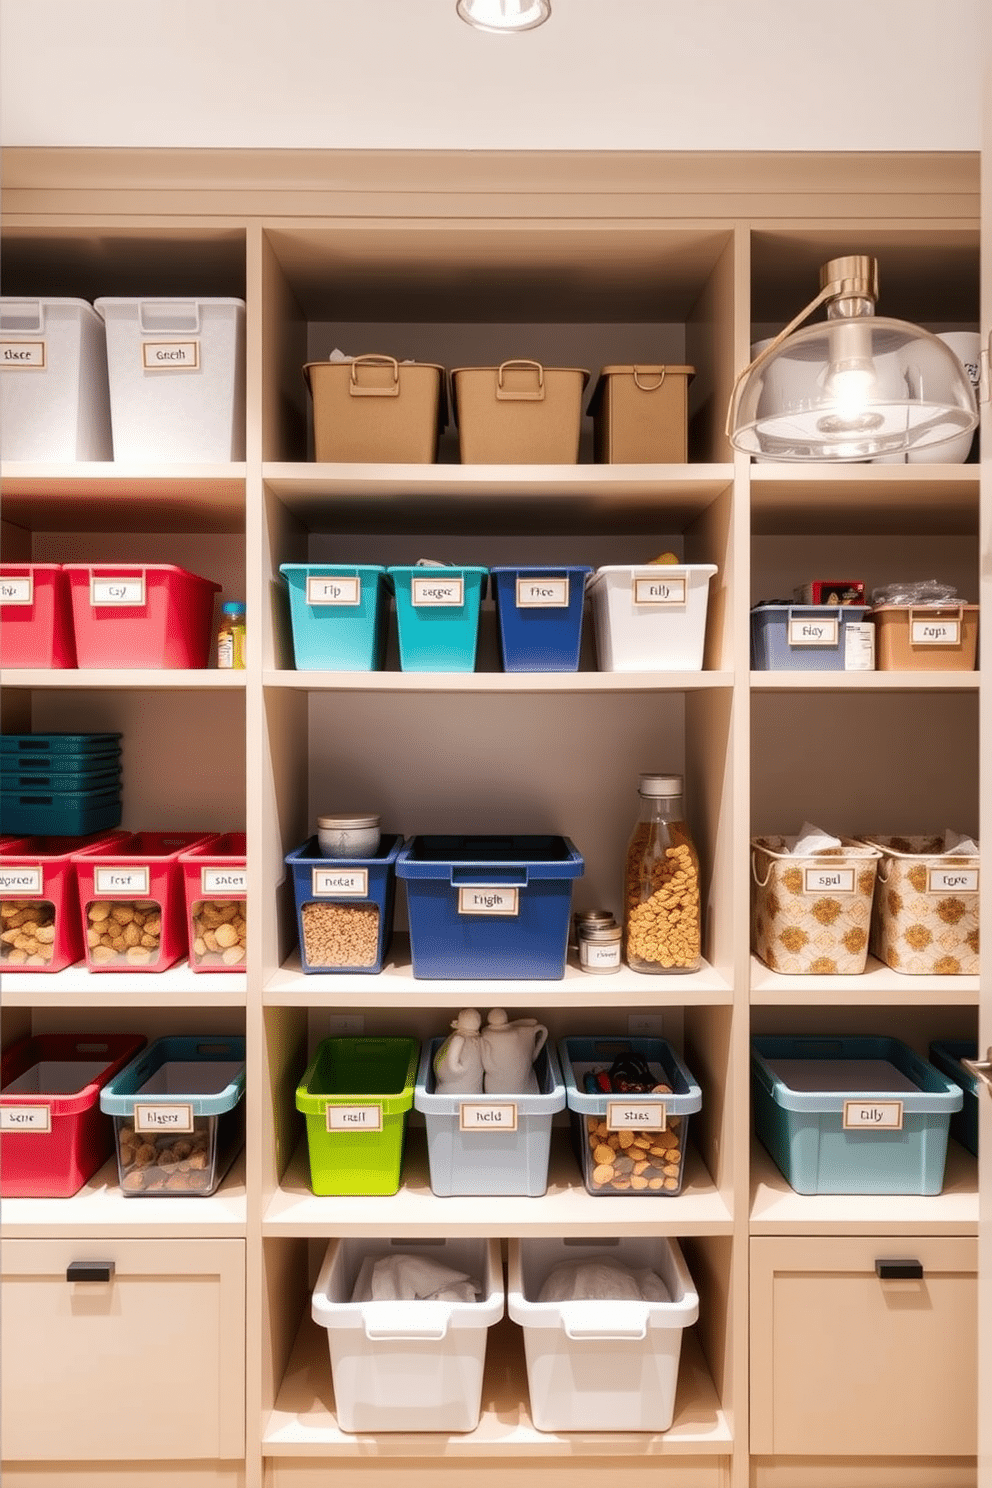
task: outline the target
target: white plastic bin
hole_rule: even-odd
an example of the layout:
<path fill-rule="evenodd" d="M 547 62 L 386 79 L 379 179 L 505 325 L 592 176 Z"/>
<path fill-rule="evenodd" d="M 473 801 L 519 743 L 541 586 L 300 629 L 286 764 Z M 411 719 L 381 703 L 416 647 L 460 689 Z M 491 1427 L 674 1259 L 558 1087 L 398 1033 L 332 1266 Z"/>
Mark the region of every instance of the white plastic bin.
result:
<path fill-rule="evenodd" d="M 634 566 L 612 565 L 598 569 L 588 584 L 595 629 L 599 670 L 608 672 L 697 671 L 702 669 L 709 585 L 717 566 L 709 564 L 649 565 Z"/>
<path fill-rule="evenodd" d="M 0 456 L 4 460 L 87 461 L 112 459 L 112 448 L 105 331 L 101 320 L 88 303 L 75 298 L 0 298 Z"/>
<path fill-rule="evenodd" d="M 665 1431 L 672 1425 L 683 1331 L 698 1319 L 698 1296 L 676 1241 L 662 1236 L 631 1236 L 620 1239 L 572 1238 L 509 1239 L 507 1305 L 509 1316 L 523 1327 L 532 1422 L 539 1430 L 587 1432 L 600 1422 L 612 1431 Z M 536 1300 L 550 1272 L 565 1261 L 611 1259 L 636 1270 L 647 1267 L 656 1272 L 671 1293 L 671 1302 L 596 1300 L 540 1303 Z"/>
<path fill-rule="evenodd" d="M 96 299 L 95 308 L 105 320 L 114 456 L 115 460 L 226 463 L 245 459 L 245 306 L 242 300 L 221 298 Z"/>
<path fill-rule="evenodd" d="M 504 1293 L 499 1240 L 493 1238 L 387 1239 L 363 1238 L 331 1240 L 312 1297 L 312 1319 L 327 1330 L 338 1425 L 345 1432 L 465 1432 L 479 1425 L 487 1330 L 504 1316 Z M 424 1300 L 349 1302 L 364 1259 L 416 1252 L 471 1276 L 483 1286 L 483 1297 L 475 1303 Z"/>

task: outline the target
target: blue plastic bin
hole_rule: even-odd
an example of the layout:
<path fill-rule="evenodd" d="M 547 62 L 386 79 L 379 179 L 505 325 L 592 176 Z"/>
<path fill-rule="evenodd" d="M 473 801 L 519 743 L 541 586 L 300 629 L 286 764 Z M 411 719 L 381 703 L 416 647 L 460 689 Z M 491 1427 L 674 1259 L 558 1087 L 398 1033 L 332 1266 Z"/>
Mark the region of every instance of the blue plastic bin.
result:
<path fill-rule="evenodd" d="M 373 565 L 317 564 L 280 564 L 280 571 L 287 581 L 296 669 L 306 670 L 371 671 L 381 668 L 385 652 L 391 582 L 384 567 Z"/>
<path fill-rule="evenodd" d="M 6 832 L 46 835 L 79 836 L 120 826 L 122 816 L 122 804 L 119 786 L 109 791 L 104 789 L 73 791 L 64 793 L 3 791 L 0 795 L 0 829 Z"/>
<path fill-rule="evenodd" d="M 586 578 L 593 570 L 587 566 L 532 566 L 520 567 L 498 566 L 490 569 L 497 614 L 503 667 L 506 672 L 576 672 L 579 664 Z"/>
<path fill-rule="evenodd" d="M 435 1195 L 540 1196 L 546 1192 L 553 1115 L 565 1108 L 565 1089 L 555 1051 L 545 1044 L 534 1065 L 540 1092 L 536 1094 L 501 1095 L 437 1093 L 433 1060 L 445 1038 L 429 1040 L 422 1052 L 414 1096 L 414 1108 L 425 1115 L 431 1190 Z M 483 1124 L 487 1116 L 494 1118 L 490 1125 Z"/>
<path fill-rule="evenodd" d="M 768 604 L 751 609 L 751 665 L 753 670 L 823 671 L 846 670 L 847 625 L 863 622 L 870 613 L 870 606 Z"/>
<path fill-rule="evenodd" d="M 935 1194 L 941 1192 L 951 1115 L 962 1108 L 962 1089 L 902 1042 L 887 1036 L 760 1036 L 752 1039 L 751 1067 L 755 1131 L 794 1191 L 805 1194 Z"/>
<path fill-rule="evenodd" d="M 383 834 L 376 854 L 368 858 L 328 858 L 321 854 L 316 835 L 284 858 L 293 875 L 301 965 L 304 973 L 378 973 L 391 943 L 395 892 L 395 865 L 403 838 L 394 834 Z M 333 964 L 318 952 L 331 940 L 341 947 L 339 964 Z M 335 933 L 329 938 L 324 932 L 330 928 Z"/>
<path fill-rule="evenodd" d="M 118 756 L 95 756 L 101 763 L 99 768 L 74 771 L 68 769 L 63 773 L 40 771 L 19 767 L 8 771 L 0 768 L 0 792 L 15 794 L 29 794 L 50 792 L 61 793 L 83 790 L 119 790 L 121 783 L 121 771 Z"/>
<path fill-rule="evenodd" d="M 563 836 L 539 835 L 478 836 L 428 835 L 407 840 L 396 859 L 396 875 L 406 883 L 414 978 L 484 980 L 560 979 L 564 976 L 573 880 L 584 873 L 584 861 L 571 840 Z"/>
<path fill-rule="evenodd" d="M 484 596 L 488 570 L 483 567 L 389 567 L 387 572 L 394 584 L 401 670 L 427 672 L 472 672 L 475 666 L 481 600 Z"/>
<path fill-rule="evenodd" d="M 63 769 L 66 762 L 62 757 L 68 755 L 105 754 L 119 750 L 122 733 L 104 733 L 82 734 L 55 733 L 51 734 L 0 734 L 0 754 L 4 759 L 4 763 L 12 767 L 15 762 L 7 756 L 19 756 L 18 765 L 27 757 L 38 758 L 47 766 L 51 760 Z"/>
<path fill-rule="evenodd" d="M 963 1059 L 978 1060 L 977 1040 L 936 1040 L 929 1045 L 929 1057 L 935 1067 L 961 1087 L 963 1096 L 962 1109 L 951 1117 L 950 1135 L 974 1155 L 978 1156 L 979 1110 L 979 1080 L 961 1063 Z"/>

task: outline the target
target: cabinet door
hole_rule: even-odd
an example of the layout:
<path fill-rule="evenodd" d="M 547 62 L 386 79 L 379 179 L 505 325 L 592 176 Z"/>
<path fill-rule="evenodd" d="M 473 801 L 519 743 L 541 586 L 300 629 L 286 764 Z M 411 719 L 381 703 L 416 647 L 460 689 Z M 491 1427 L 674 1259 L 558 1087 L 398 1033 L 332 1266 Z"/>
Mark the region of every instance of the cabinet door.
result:
<path fill-rule="evenodd" d="M 757 1454 L 971 1456 L 976 1455 L 977 1243 L 972 1237 L 758 1237 L 751 1241 L 751 1448 Z M 921 1276 L 887 1279 L 877 1261 L 919 1261 Z"/>
<path fill-rule="evenodd" d="M 2 1253 L 2 1447 L 5 1461 L 197 1459 L 244 1457 L 244 1406 L 245 1266 L 244 1241 L 234 1239 L 74 1241 L 60 1240 L 6 1240 Z M 70 1280 L 72 1263 L 110 1264 L 109 1279 Z"/>

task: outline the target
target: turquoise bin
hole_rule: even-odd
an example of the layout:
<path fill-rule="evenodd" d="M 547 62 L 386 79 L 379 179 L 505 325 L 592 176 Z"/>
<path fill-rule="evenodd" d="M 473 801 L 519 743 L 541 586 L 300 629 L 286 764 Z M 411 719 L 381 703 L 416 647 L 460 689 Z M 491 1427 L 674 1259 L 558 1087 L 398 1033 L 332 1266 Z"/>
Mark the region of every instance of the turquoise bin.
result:
<path fill-rule="evenodd" d="M 369 671 L 380 669 L 384 658 L 391 582 L 381 565 L 311 564 L 280 564 L 280 572 L 288 584 L 295 665 L 300 670 Z"/>
<path fill-rule="evenodd" d="M 390 567 L 387 572 L 395 587 L 397 620 L 401 670 L 427 672 L 471 672 L 475 669 L 480 607 L 488 577 L 486 567 L 431 567 L 419 566 Z"/>

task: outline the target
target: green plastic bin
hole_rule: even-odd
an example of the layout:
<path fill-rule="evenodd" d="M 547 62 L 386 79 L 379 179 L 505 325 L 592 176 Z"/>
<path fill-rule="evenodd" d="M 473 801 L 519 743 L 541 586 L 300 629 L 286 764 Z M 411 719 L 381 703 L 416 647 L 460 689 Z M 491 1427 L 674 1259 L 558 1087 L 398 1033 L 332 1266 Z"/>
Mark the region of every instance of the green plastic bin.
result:
<path fill-rule="evenodd" d="M 296 1091 L 296 1106 L 306 1117 L 312 1191 L 317 1195 L 392 1195 L 398 1191 L 407 1116 L 412 1106 L 420 1046 L 416 1039 L 362 1037 L 358 1038 L 328 1038 L 321 1042 Z"/>

